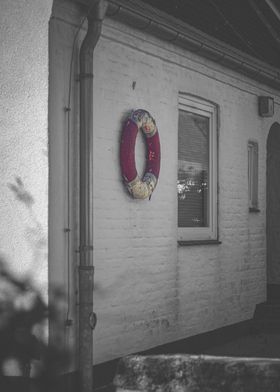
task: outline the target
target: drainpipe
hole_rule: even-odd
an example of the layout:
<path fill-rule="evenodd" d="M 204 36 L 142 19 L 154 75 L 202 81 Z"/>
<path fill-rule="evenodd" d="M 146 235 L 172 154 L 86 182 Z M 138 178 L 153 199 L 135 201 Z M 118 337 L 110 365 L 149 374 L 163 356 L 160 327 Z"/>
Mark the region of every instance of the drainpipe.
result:
<path fill-rule="evenodd" d="M 79 372 L 80 392 L 93 392 L 93 330 L 95 326 L 96 317 L 93 311 L 93 289 L 94 277 L 93 254 L 93 52 L 101 33 L 102 22 L 105 16 L 107 5 L 106 0 L 93 0 L 87 16 L 88 22 L 88 29 L 80 50 L 80 244 L 79 251 L 80 255 L 79 272 Z"/>

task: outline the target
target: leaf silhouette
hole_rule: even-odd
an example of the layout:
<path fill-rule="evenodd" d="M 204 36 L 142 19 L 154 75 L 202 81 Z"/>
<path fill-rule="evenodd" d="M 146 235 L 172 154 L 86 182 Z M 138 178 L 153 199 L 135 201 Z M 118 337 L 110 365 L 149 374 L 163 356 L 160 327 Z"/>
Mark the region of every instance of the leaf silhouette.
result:
<path fill-rule="evenodd" d="M 15 180 L 16 184 L 10 183 L 8 183 L 8 186 L 14 194 L 17 200 L 18 200 L 24 204 L 29 208 L 34 204 L 34 199 L 30 192 L 29 192 L 26 190 L 24 185 L 23 182 L 20 177 L 15 177 Z"/>

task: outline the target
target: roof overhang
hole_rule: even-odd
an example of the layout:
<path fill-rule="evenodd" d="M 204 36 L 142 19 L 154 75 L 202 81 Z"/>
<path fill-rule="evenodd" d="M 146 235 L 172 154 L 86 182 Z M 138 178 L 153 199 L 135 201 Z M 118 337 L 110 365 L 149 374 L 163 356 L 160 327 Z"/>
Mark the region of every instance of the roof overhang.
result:
<path fill-rule="evenodd" d="M 275 89 L 280 90 L 280 71 L 279 69 L 242 52 L 198 30 L 193 27 L 146 4 L 138 0 L 108 0 L 109 5 L 107 11 L 106 16 L 120 22 L 131 26 L 136 29 L 142 30 L 160 39 L 168 42 L 195 53 L 201 56 L 249 77 L 257 81 L 265 84 Z M 92 4 L 93 0 L 77 0 L 75 1 L 87 8 Z"/>

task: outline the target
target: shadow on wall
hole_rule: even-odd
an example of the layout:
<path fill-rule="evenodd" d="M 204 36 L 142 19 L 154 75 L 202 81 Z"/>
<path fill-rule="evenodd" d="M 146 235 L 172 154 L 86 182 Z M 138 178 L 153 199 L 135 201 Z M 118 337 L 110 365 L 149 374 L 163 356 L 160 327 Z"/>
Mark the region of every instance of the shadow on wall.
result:
<path fill-rule="evenodd" d="M 47 236 L 45 231 L 41 223 L 40 223 L 33 210 L 33 206 L 35 202 L 34 198 L 30 192 L 26 189 L 22 180 L 20 177 L 15 177 L 14 183 L 8 183 L 8 187 L 13 193 L 15 197 L 26 209 L 28 213 L 30 219 L 31 225 L 25 228 L 25 237 L 33 253 L 32 260 L 32 266 L 35 271 L 41 268 L 41 264 L 42 260 L 46 260 L 47 256 Z"/>

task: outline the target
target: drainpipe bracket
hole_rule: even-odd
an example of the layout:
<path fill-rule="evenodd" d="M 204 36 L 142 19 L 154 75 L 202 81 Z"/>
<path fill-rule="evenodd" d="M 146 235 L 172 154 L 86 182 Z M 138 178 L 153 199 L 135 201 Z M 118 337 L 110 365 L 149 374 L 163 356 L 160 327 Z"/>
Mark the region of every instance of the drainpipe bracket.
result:
<path fill-rule="evenodd" d="M 93 251 L 93 246 L 91 245 L 83 245 L 81 246 L 80 246 L 78 251 L 79 253 L 84 252 L 88 252 Z"/>
<path fill-rule="evenodd" d="M 92 270 L 90 271 L 94 270 L 94 266 L 86 265 L 79 265 L 79 270 Z"/>
<path fill-rule="evenodd" d="M 79 82 L 81 79 L 87 79 L 85 78 L 89 79 L 93 79 L 94 76 L 93 73 L 81 73 L 78 78 Z"/>
<path fill-rule="evenodd" d="M 97 316 L 95 312 L 91 312 L 89 316 L 89 324 L 92 330 L 94 330 L 96 326 L 97 322 Z"/>

